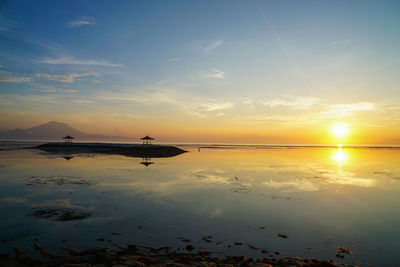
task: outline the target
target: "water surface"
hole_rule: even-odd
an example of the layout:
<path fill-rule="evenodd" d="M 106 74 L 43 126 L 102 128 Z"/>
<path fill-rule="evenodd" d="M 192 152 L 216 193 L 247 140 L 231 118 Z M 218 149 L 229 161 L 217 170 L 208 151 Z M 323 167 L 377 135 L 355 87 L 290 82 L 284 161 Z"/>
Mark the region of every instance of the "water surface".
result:
<path fill-rule="evenodd" d="M 33 245 L 38 237 L 41 245 L 56 252 L 61 252 L 58 246 L 67 246 L 79 249 L 97 246 L 111 246 L 108 240 L 124 245 L 132 243 L 154 246 L 170 245 L 181 250 L 188 244 L 177 238 L 190 239 L 193 246 L 215 251 L 217 256 L 238 254 L 257 257 L 265 257 L 276 251 L 285 256 L 316 257 L 350 263 L 360 262 L 377 266 L 397 266 L 396 254 L 399 250 L 400 224 L 400 149 L 342 148 L 299 148 L 255 147 L 237 146 L 200 148 L 187 145 L 182 147 L 190 152 L 171 158 L 145 159 L 108 155 L 51 155 L 35 150 L 0 150 L 0 233 L 1 251 L 10 251 L 10 246 L 18 246 L 34 254 Z M 344 254 L 344 260 L 336 257 L 338 245 L 353 250 L 353 255 Z M 64 211 L 73 212 L 75 217 L 61 216 Z M 288 234 L 288 238 L 279 238 L 278 233 Z M 261 249 L 269 250 L 269 254 L 262 254 Z M 256 246 L 259 250 L 251 249 L 247 245 Z M 143 161 L 154 162 L 144 165 Z"/>

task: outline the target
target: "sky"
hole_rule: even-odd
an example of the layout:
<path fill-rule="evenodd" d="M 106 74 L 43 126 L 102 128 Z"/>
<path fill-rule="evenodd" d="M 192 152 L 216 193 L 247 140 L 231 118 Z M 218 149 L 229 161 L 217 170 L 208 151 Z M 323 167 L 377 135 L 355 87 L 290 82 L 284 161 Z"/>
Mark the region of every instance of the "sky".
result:
<path fill-rule="evenodd" d="M 341 0 L 289 1 L 152 1 L 2 1 L 0 3 L 0 130 L 31 127 L 50 121 L 63 122 L 88 133 L 140 137 L 148 133 L 159 141 L 182 142 L 276 144 L 400 144 L 400 1 Z M 344 136 L 335 135 L 332 128 L 342 125 L 348 133 Z"/>

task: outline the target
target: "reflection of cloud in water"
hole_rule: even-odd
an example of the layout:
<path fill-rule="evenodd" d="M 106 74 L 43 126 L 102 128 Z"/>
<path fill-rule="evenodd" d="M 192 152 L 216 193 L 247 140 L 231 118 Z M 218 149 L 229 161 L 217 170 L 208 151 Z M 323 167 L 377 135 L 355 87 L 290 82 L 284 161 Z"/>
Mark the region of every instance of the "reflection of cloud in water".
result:
<path fill-rule="evenodd" d="M 13 204 L 26 203 L 27 201 L 28 200 L 24 198 L 14 197 L 0 197 L 0 204 L 6 203 L 9 204 Z"/>
<path fill-rule="evenodd" d="M 223 174 L 225 173 L 221 170 L 211 171 L 199 170 L 194 171 L 190 172 L 184 176 L 190 177 L 194 177 L 196 182 L 209 183 L 225 184 L 229 184 L 230 182 L 228 177 Z"/>
<path fill-rule="evenodd" d="M 395 179 L 399 176 L 395 169 L 394 174 L 376 172 L 372 175 L 374 166 L 368 173 L 365 168 L 359 168 L 359 165 L 347 164 L 345 168 L 338 168 L 338 163 L 331 158 L 337 150 L 328 150 L 325 158 L 316 157 L 310 161 L 305 161 L 301 158 L 282 158 L 278 160 L 268 159 L 261 161 L 236 161 L 224 162 L 215 167 L 186 169 L 174 173 L 158 171 L 160 174 L 151 179 L 143 179 L 140 171 L 133 168 L 137 174 L 128 181 L 121 180 L 118 184 L 103 181 L 100 186 L 121 187 L 129 187 L 139 192 L 143 195 L 150 195 L 167 196 L 185 194 L 193 190 L 199 192 L 210 188 L 217 190 L 224 190 L 244 195 L 257 196 L 271 198 L 286 198 L 299 199 L 295 192 L 313 192 L 321 190 L 335 190 L 336 186 L 354 186 L 364 188 L 369 188 L 380 185 L 378 177 Z M 351 155 L 351 160 L 355 161 L 357 157 Z M 350 151 L 345 150 L 347 154 L 352 155 Z M 389 170 L 393 172 L 393 167 Z"/>
<path fill-rule="evenodd" d="M 82 208 L 82 207 L 72 204 L 71 203 L 70 199 L 58 199 L 54 200 L 46 201 L 38 203 L 33 203 L 31 204 L 32 208 L 49 207 L 69 208 Z"/>
<path fill-rule="evenodd" d="M 27 185 L 42 185 L 46 184 L 63 185 L 69 184 L 72 185 L 78 185 L 89 186 L 93 184 L 93 183 L 86 180 L 80 177 L 70 176 L 51 176 L 43 177 L 31 176 L 28 180 L 26 184 Z"/>
<path fill-rule="evenodd" d="M 320 189 L 319 185 L 311 180 L 300 179 L 302 180 L 288 181 L 278 181 L 270 180 L 262 184 L 270 188 L 278 189 L 282 189 L 283 192 L 288 192 L 305 191 L 303 192 L 317 191 Z"/>
<path fill-rule="evenodd" d="M 400 181 L 400 169 L 397 169 L 391 172 L 387 171 L 376 171 L 374 172 L 374 176 L 377 178 L 384 179 L 388 179 L 396 181 Z"/>
<path fill-rule="evenodd" d="M 350 185 L 368 188 L 371 187 L 375 186 L 376 182 L 374 179 L 368 178 L 363 178 L 355 177 L 354 178 L 355 174 L 351 172 L 339 171 L 336 173 L 326 173 L 321 177 L 326 178 L 326 182 L 332 184 L 346 185 Z"/>
<path fill-rule="evenodd" d="M 363 178 L 356 178 L 344 177 L 340 177 L 340 178 L 332 180 L 330 181 L 335 184 L 350 185 L 368 188 L 370 187 L 374 187 L 375 186 L 375 182 L 373 179 Z"/>
<path fill-rule="evenodd" d="M 212 210 L 210 214 L 210 218 L 212 218 L 221 217 L 223 213 L 223 208 L 221 207 L 216 207 L 216 208 Z"/>

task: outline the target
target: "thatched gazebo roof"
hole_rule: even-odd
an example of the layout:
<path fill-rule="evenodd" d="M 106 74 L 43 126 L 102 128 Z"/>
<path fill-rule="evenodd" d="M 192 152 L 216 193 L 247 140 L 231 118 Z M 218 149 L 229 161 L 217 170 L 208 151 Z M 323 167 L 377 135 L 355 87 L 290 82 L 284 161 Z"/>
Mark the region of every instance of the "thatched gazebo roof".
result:
<path fill-rule="evenodd" d="M 147 135 L 146 136 L 141 138 L 141 140 L 154 140 L 154 138 L 152 138 Z"/>
<path fill-rule="evenodd" d="M 76 139 L 68 134 L 67 136 L 63 137 L 63 139 Z"/>

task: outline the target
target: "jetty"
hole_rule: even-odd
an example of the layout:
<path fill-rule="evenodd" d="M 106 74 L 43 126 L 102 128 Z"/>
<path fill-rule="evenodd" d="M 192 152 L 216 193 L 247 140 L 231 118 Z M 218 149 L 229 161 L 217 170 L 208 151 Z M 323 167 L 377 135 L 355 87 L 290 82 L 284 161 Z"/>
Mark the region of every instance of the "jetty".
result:
<path fill-rule="evenodd" d="M 165 145 L 153 145 L 145 144 L 147 145 L 137 144 L 125 144 L 103 143 L 70 143 L 66 144 L 63 142 L 52 142 L 32 147 L 32 149 L 36 149 L 50 153 L 59 154 L 66 154 L 70 155 L 77 154 L 106 154 L 121 155 L 130 157 L 151 158 L 160 158 L 173 157 L 181 154 L 186 152 L 188 152 L 184 150 L 174 146 Z"/>

